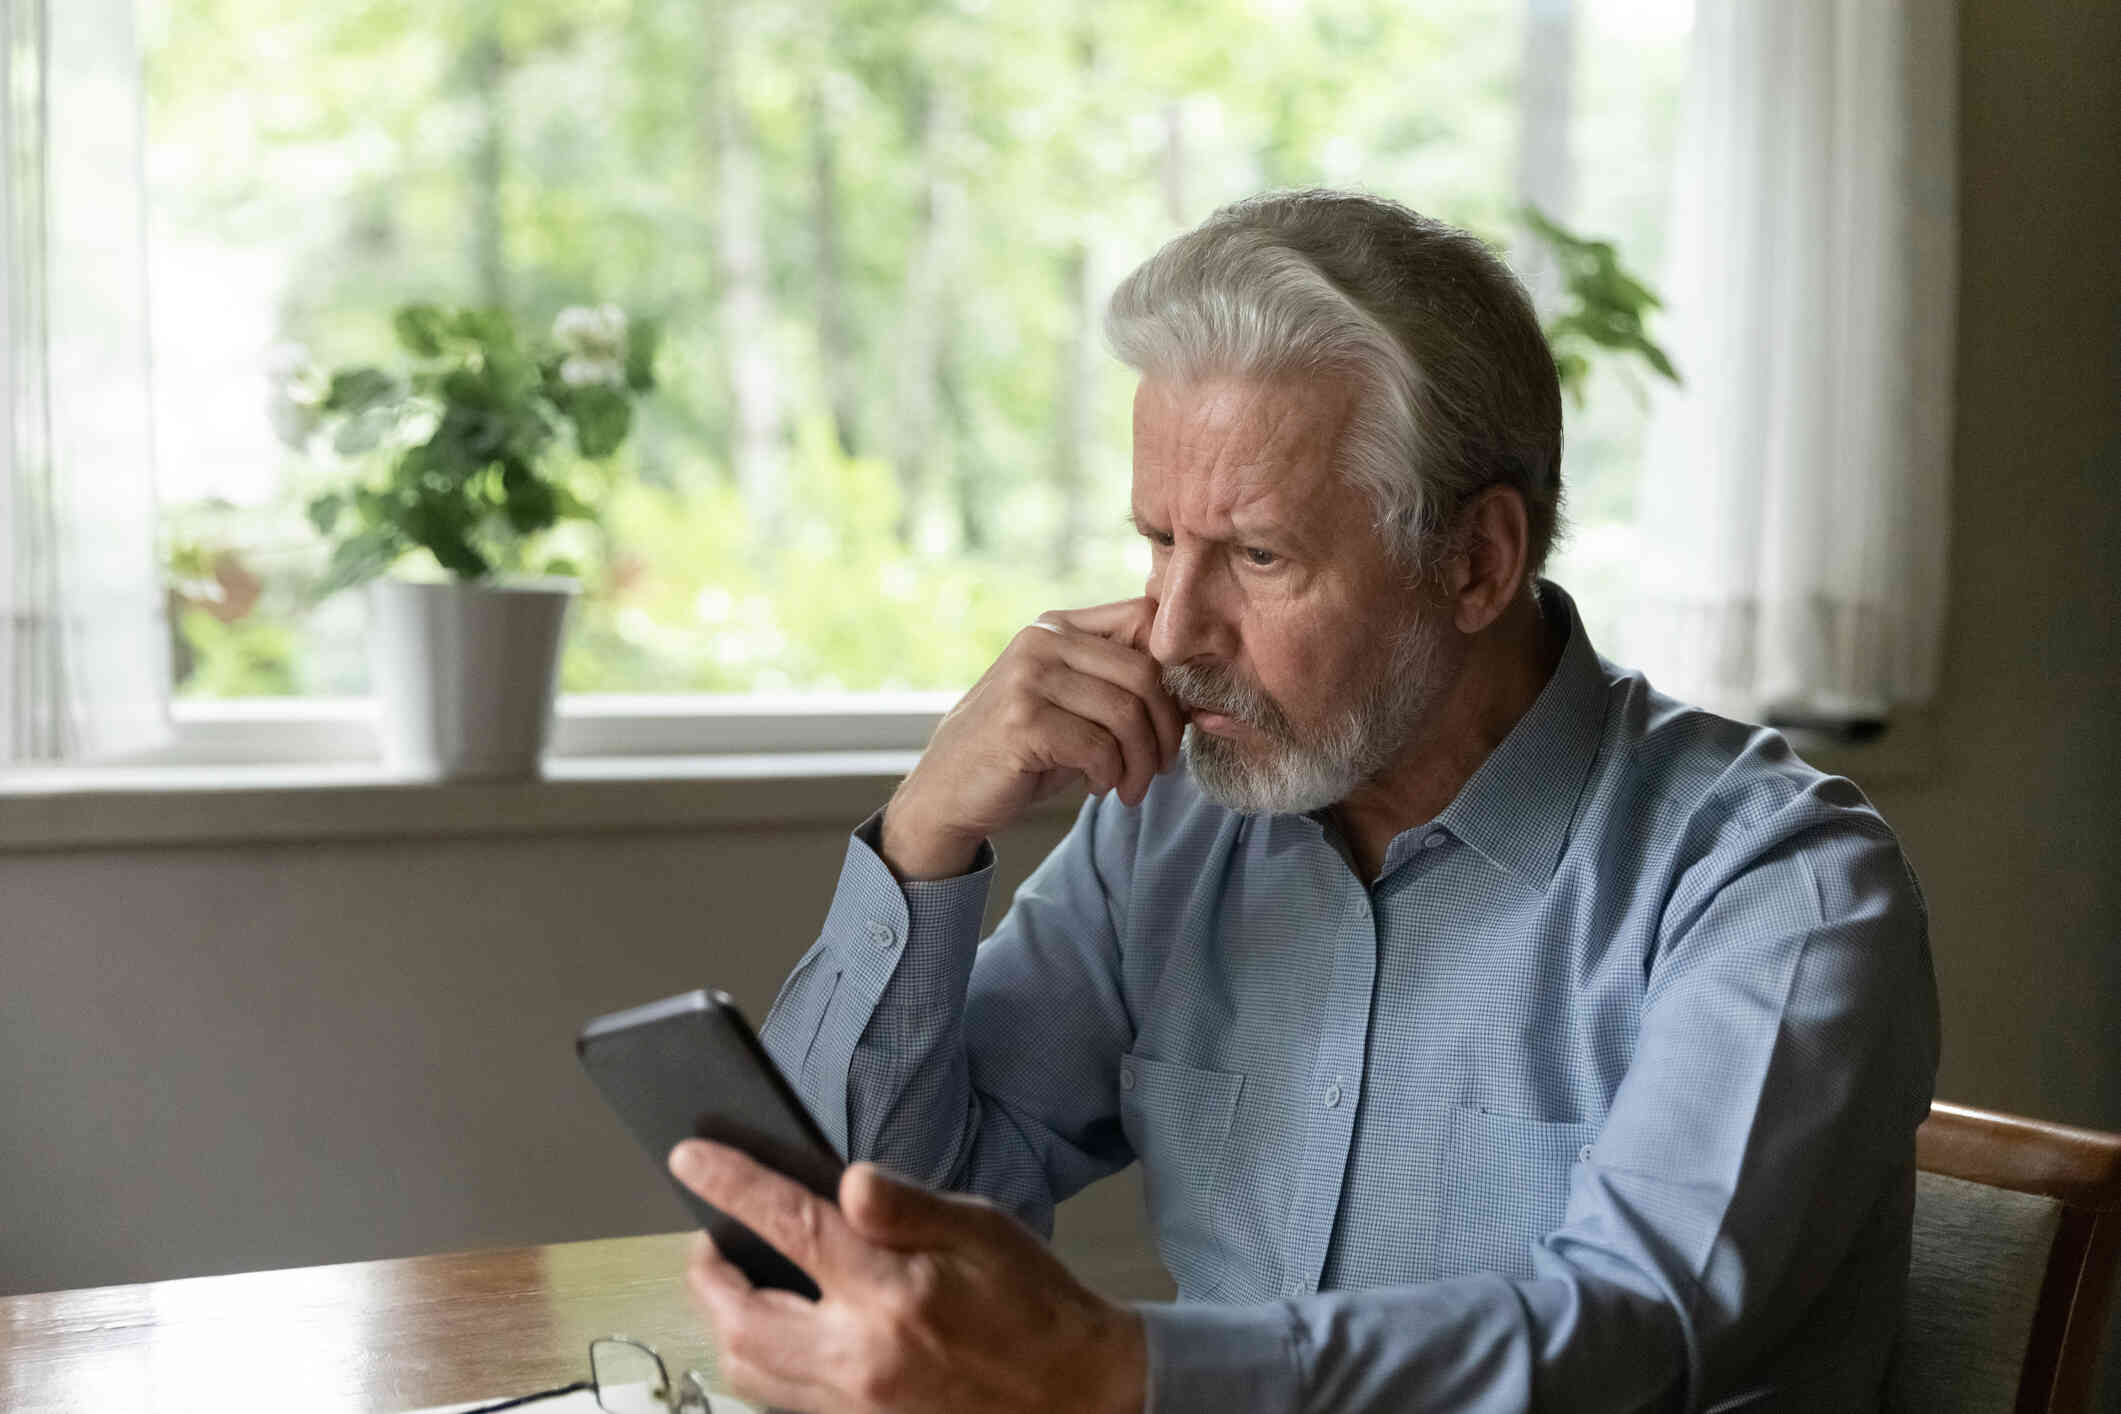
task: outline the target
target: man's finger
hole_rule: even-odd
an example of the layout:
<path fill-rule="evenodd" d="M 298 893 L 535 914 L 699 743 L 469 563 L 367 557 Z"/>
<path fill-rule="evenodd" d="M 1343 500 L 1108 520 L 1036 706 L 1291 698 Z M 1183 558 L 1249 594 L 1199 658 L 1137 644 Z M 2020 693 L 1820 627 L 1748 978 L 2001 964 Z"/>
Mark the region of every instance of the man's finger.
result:
<path fill-rule="evenodd" d="M 1130 803 L 1137 803 L 1163 766 L 1162 745 L 1147 705 L 1125 688 L 1062 666 L 1048 669 L 1038 688 L 1053 705 L 1100 728 L 1120 748 L 1120 776 L 1110 784 Z"/>
<path fill-rule="evenodd" d="M 955 1247 L 987 1231 L 995 1211 L 985 1204 L 951 1195 L 935 1193 L 891 1174 L 870 1163 L 858 1163 L 845 1170 L 840 1185 L 840 1203 L 853 1230 L 865 1239 L 900 1251 Z"/>
<path fill-rule="evenodd" d="M 755 1289 L 741 1271 L 720 1257 L 710 1241 L 698 1245 L 686 1268 L 686 1288 L 713 1332 L 717 1353 L 717 1373 L 744 1398 L 771 1406 L 799 1407 L 810 1404 L 816 1388 L 807 1378 L 814 1366 L 818 1340 L 815 1305 L 787 1292 Z"/>
<path fill-rule="evenodd" d="M 1124 752 L 1118 740 L 1100 724 L 1048 701 L 1037 723 L 1037 739 L 1052 765 L 1071 768 L 1082 775 L 1093 791 L 1118 789 L 1125 780 L 1126 765 Z"/>
<path fill-rule="evenodd" d="M 745 1224 L 813 1278 L 822 1289 L 835 1280 L 863 1270 L 864 1251 L 835 1207 L 799 1184 L 727 1146 L 695 1139 L 677 1144 L 669 1158 L 670 1171 L 684 1185 L 714 1207 Z"/>
<path fill-rule="evenodd" d="M 1144 704 L 1155 730 L 1159 752 L 1157 769 L 1175 758 L 1183 738 L 1185 722 L 1181 707 L 1163 688 L 1160 667 L 1145 653 L 1101 637 L 1086 634 L 1062 635 L 1061 660 L 1070 668 L 1118 687 Z"/>
<path fill-rule="evenodd" d="M 1159 749 L 1157 770 L 1176 758 L 1186 724 L 1180 706 L 1163 688 L 1160 665 L 1146 653 L 1146 627 L 1153 619 L 1153 601 L 1139 599 L 1082 610 L 1049 611 L 1031 626 L 1047 630 L 1062 640 L 1056 647 L 1061 662 L 1071 669 L 1117 686 L 1142 701 L 1155 728 Z M 1122 628 L 1139 623 L 1140 633 L 1107 631 L 1118 625 Z"/>
<path fill-rule="evenodd" d="M 1144 652 L 1154 616 L 1154 601 L 1144 597 L 1135 598 L 1082 608 L 1046 611 L 1038 620 L 1097 634 Z"/>

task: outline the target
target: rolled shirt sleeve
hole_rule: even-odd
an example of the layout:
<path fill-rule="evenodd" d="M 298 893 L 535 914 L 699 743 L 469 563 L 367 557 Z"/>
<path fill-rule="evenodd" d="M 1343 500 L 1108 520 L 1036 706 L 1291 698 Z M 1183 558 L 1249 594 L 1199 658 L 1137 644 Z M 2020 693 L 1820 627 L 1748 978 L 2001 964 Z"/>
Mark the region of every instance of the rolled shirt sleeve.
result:
<path fill-rule="evenodd" d="M 1019 890 L 1008 916 L 984 948 L 978 935 L 995 859 L 984 843 L 972 870 L 959 878 L 900 885 L 877 852 L 881 811 L 854 832 L 822 935 L 789 978 L 761 1031 L 763 1042 L 847 1158 L 872 1160 L 934 1186 L 985 1195 L 1048 1236 L 1055 1204 L 1133 1159 L 1116 1119 L 1117 1065 L 1132 1030 L 1117 987 L 1113 902 L 1098 862 L 1097 800 L 1086 801 L 1071 832 Z"/>

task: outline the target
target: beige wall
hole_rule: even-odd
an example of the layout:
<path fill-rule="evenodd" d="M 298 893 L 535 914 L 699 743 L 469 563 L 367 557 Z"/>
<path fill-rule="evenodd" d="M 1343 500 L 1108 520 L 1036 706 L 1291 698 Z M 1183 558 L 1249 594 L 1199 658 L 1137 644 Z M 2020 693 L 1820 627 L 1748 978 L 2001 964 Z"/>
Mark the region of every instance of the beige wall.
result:
<path fill-rule="evenodd" d="M 670 1228 L 672 1201 L 574 1072 L 567 1039 L 583 1015 L 707 982 L 761 1010 L 821 918 L 844 838 L 838 829 L 804 828 L 0 854 L 0 1292 Z M 2121 555 L 2121 178 L 2121 6 L 1970 0 L 1962 7 L 1963 197 L 1953 599 L 1934 767 L 1924 779 L 1872 790 L 1907 842 L 1931 900 L 1947 1036 L 1939 1093 L 1965 1101 L 2121 1129 L 2121 763 L 2117 763 L 2116 557 Z M 1070 1218 L 1084 1251 L 1133 1222 L 1124 1192 Z M 1054 830 L 1047 824 L 1003 842 L 1012 878 L 1033 862 Z"/>
<path fill-rule="evenodd" d="M 587 1016 L 707 984 L 727 989 L 758 1018 L 820 924 L 845 845 L 844 830 L 808 828 L 97 852 L 0 857 L 6 926 L 0 942 L 0 1293 L 675 1228 L 683 1213 L 574 1067 L 571 1036 Z M 1007 875 L 997 905 L 1066 823 L 1049 821 L 1001 840 Z"/>
<path fill-rule="evenodd" d="M 2121 1130 L 2121 604 L 2121 51 L 2121 6 L 1967 0 L 1961 11 L 1961 277 L 1951 606 L 1943 690 L 1936 714 L 1939 769 L 1923 787 L 1881 793 L 1881 803 L 1904 837 L 1930 896 L 1945 1012 L 1941 1095 Z"/>

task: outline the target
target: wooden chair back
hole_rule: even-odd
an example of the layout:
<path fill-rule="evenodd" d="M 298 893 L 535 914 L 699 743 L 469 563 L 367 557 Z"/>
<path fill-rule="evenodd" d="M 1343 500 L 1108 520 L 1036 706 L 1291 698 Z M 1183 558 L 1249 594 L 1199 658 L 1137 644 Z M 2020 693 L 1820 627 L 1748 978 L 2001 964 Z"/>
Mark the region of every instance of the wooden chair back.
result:
<path fill-rule="evenodd" d="M 1888 1384 L 1887 1408 L 1937 1414 L 2085 1414 L 2121 1245 L 2121 1136 L 1938 1102 L 1918 1131 L 1914 1253 L 1902 1336 Z"/>

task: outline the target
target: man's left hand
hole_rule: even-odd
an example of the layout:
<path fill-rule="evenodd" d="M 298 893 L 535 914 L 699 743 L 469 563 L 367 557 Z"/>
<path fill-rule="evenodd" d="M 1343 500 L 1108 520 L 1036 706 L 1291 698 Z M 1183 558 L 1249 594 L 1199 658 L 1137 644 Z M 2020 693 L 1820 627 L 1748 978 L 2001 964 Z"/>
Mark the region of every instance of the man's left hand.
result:
<path fill-rule="evenodd" d="M 757 1289 L 701 1235 L 687 1271 L 689 1289 L 717 1334 L 722 1379 L 748 1400 L 813 1414 L 881 1414 L 885 1411 L 1110 1411 L 1139 1414 L 1146 1395 L 1145 1337 L 1139 1317 L 1080 1285 L 1029 1229 L 983 1200 L 929 1193 L 867 1164 L 851 1165 L 840 1183 L 838 1207 L 726 1146 L 691 1139 L 672 1149 L 671 1173 L 708 1203 L 743 1222 L 808 1273 L 823 1293 L 815 1303 L 789 1292 Z"/>

